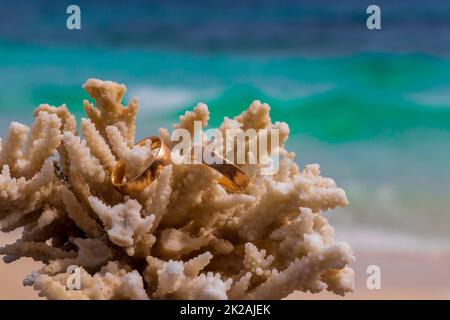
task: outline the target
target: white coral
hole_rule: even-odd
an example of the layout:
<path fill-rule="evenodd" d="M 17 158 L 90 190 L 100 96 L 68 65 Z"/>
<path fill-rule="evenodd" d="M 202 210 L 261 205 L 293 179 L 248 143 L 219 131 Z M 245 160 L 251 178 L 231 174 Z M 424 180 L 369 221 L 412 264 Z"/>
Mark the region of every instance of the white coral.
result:
<path fill-rule="evenodd" d="M 314 293 L 326 289 L 341 296 L 354 288 L 354 271 L 348 266 L 353 260 L 353 254 L 348 244 L 334 240 L 334 230 L 323 215 L 323 211 L 349 204 L 346 195 L 331 178 L 321 177 L 319 165 L 307 165 L 302 171 L 295 162 L 295 154 L 285 149 L 290 130 L 285 122 L 271 122 L 269 105 L 256 100 L 242 113 L 232 118 L 225 118 L 219 130 L 233 129 L 233 133 L 223 144 L 231 147 L 231 138 L 244 134 L 244 130 L 253 129 L 258 133 L 245 141 L 245 154 L 248 159 L 258 159 L 250 150 L 250 146 L 264 136 L 270 137 L 268 147 L 259 160 L 279 156 L 279 170 L 272 175 L 262 175 L 263 163 L 239 165 L 249 176 L 249 186 L 241 193 L 229 193 L 218 182 L 222 174 L 203 164 L 174 164 L 165 166 L 156 180 L 143 191 L 128 197 L 117 192 L 111 184 L 111 173 L 118 159 L 125 162 L 127 179 L 140 173 L 153 159 L 150 145 L 134 146 L 135 126 L 138 103 L 135 97 L 125 106 L 121 103 L 127 87 L 114 82 L 90 79 L 83 86 L 96 103 L 84 102 L 87 118 L 81 120 L 82 137 L 77 131 L 75 118 L 65 106 L 40 105 L 35 111 L 35 121 L 31 128 L 18 123 L 11 123 L 6 139 L 0 142 L 0 227 L 3 232 L 23 227 L 22 237 L 15 243 L 0 249 L 7 263 L 25 256 L 44 262 L 44 266 L 26 278 L 25 283 L 33 286 L 42 295 L 52 299 L 281 299 L 297 289 Z M 200 121 L 202 129 L 207 126 L 210 115 L 207 105 L 200 103 L 193 110 L 185 113 L 173 127 L 195 133 L 194 121 Z M 81 266 L 82 290 L 67 290 L 66 285 L 69 275 L 65 269 L 71 265 Z M 161 141 L 172 147 L 170 130 L 159 128 Z M 235 146 L 227 157 L 237 153 Z"/>
<path fill-rule="evenodd" d="M 105 140 L 99 133 L 95 126 L 90 119 L 83 118 L 81 121 L 81 130 L 87 143 L 87 145 L 91 152 L 93 156 L 95 156 L 109 173 L 111 173 L 116 163 L 116 159 L 109 148 Z"/>
<path fill-rule="evenodd" d="M 6 140 L 2 145 L 1 162 L 2 166 L 6 165 L 10 168 L 14 169 L 16 164 L 17 160 L 22 158 L 23 154 L 22 148 L 25 141 L 26 141 L 29 130 L 27 126 L 16 122 L 12 122 L 9 127 L 7 136 Z"/>
<path fill-rule="evenodd" d="M 136 145 L 130 148 L 127 144 L 118 128 L 114 126 L 109 126 L 105 128 L 110 143 L 116 155 L 124 162 L 126 169 L 126 178 L 131 179 L 138 175 L 154 160 L 154 156 L 152 152 L 152 141 L 149 139 L 146 140 L 144 146 Z"/>
<path fill-rule="evenodd" d="M 105 130 L 107 126 L 114 125 L 119 127 L 122 135 L 127 141 L 130 146 L 133 144 L 135 132 L 135 121 L 138 108 L 138 103 L 137 98 L 133 98 L 129 103 L 127 107 L 121 106 L 121 101 L 126 91 L 126 86 L 109 81 L 104 81 L 97 79 L 88 79 L 83 86 L 83 87 L 96 102 L 95 106 L 87 101 L 84 101 L 84 108 L 86 113 L 99 131 L 101 135 L 105 137 Z"/>
<path fill-rule="evenodd" d="M 0 174 L 0 198 L 1 202 L 0 219 L 0 230 L 5 231 L 9 231 L 24 225 L 29 222 L 23 219 L 31 214 L 36 210 L 44 206 L 45 201 L 48 201 L 50 195 L 54 173 L 54 167 L 50 158 L 44 164 L 39 172 L 34 175 L 30 180 L 23 177 L 17 178 L 11 177 L 10 171 L 8 165 L 4 165 Z"/>
<path fill-rule="evenodd" d="M 188 111 L 183 115 L 179 117 L 180 123 L 173 125 L 174 129 L 187 129 L 193 138 L 195 133 L 194 128 L 194 122 L 199 121 L 202 127 L 206 127 L 208 123 L 210 114 L 207 106 L 203 102 L 196 105 L 193 111 Z"/>
<path fill-rule="evenodd" d="M 90 154 L 90 149 L 86 146 L 86 141 L 81 139 L 70 132 L 64 132 L 63 139 L 64 145 L 68 153 L 70 159 L 71 169 L 74 172 L 79 172 L 81 173 L 93 181 L 100 183 L 104 181 L 105 177 L 105 172 L 98 159 L 94 157 Z"/>
<path fill-rule="evenodd" d="M 164 167 L 162 171 L 159 176 L 158 180 L 151 184 L 148 188 L 144 193 L 148 192 L 147 197 L 146 204 L 145 202 L 146 211 L 155 215 L 155 220 L 152 228 L 155 229 L 158 225 L 161 220 L 168 211 L 168 206 L 170 202 L 170 197 L 172 193 L 171 181 L 172 177 L 172 165 L 167 165 L 169 166 Z"/>
<path fill-rule="evenodd" d="M 180 261 L 170 261 L 162 263 L 161 268 L 157 271 L 158 287 L 153 296 L 161 298 L 170 296 L 180 299 L 187 299 L 192 300 L 196 299 L 207 300 L 223 300 L 227 299 L 227 292 L 230 288 L 232 283 L 232 279 L 223 280 L 220 274 L 214 274 L 210 272 L 197 275 L 197 272 L 204 268 L 205 264 L 209 262 L 210 258 L 209 254 L 197 257 L 189 261 L 184 263 Z M 194 265 L 198 265 L 194 273 L 192 269 Z"/>
<path fill-rule="evenodd" d="M 66 273 L 60 273 L 54 276 L 50 276 L 46 274 L 37 274 L 32 276 L 31 282 L 36 290 L 42 295 L 52 299 L 80 300 L 93 299 L 100 300 L 115 299 L 148 300 L 148 297 L 144 289 L 143 280 L 139 273 L 135 270 L 130 272 L 120 267 L 117 262 L 109 262 L 106 266 L 92 276 L 82 268 L 81 273 L 81 290 L 69 290 L 67 287 L 67 282 L 70 275 Z"/>
<path fill-rule="evenodd" d="M 129 199 L 124 203 L 118 204 L 112 207 L 105 204 L 99 199 L 95 197 L 90 197 L 89 201 L 92 208 L 96 212 L 103 223 L 111 241 L 119 246 L 124 247 L 129 255 L 134 255 L 134 249 L 133 245 L 137 244 L 145 234 L 148 234 L 152 226 L 155 216 L 151 215 L 144 218 L 141 217 L 141 206 L 135 199 Z"/>
<path fill-rule="evenodd" d="M 29 178 L 33 176 L 42 166 L 45 160 L 54 154 L 61 141 L 61 121 L 56 115 L 47 113 L 46 111 L 42 111 L 37 114 L 34 124 L 31 129 L 24 125 L 13 122 L 8 131 L 8 135 L 1 154 L 1 159 L 0 163 L 8 165 L 13 176 Z"/>

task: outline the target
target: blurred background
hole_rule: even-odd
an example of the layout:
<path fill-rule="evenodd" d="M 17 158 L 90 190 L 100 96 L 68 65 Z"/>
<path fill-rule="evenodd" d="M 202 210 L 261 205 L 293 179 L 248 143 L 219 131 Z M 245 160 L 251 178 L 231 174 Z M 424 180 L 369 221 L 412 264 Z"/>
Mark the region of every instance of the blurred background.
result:
<path fill-rule="evenodd" d="M 10 121 L 32 124 L 32 110 L 41 103 L 59 105 L 64 103 L 79 117 L 83 116 L 82 101 L 88 97 L 81 87 L 85 80 L 92 77 L 124 83 L 128 88 L 126 99 L 136 96 L 140 98 L 139 137 L 157 132 L 157 128 L 171 126 L 180 114 L 202 100 L 208 105 L 212 114 L 211 127 L 219 124 L 224 117 L 237 115 L 255 99 L 271 104 L 273 120 L 287 122 L 292 130 L 288 148 L 297 153 L 298 164 L 319 163 L 325 176 L 330 176 L 347 191 L 350 203 L 349 207 L 325 213 L 336 229 L 337 238 L 350 242 L 356 253 L 356 291 L 347 298 L 450 298 L 450 92 L 450 2 L 437 0 L 427 4 L 422 1 L 379 1 L 353 0 L 331 1 L 249 1 L 64 1 L 17 1 L 0 2 L 0 136 L 5 137 Z M 0 264 L 0 298 L 35 298 L 36 294 L 30 289 L 20 287 L 22 278 L 32 270 L 30 261 L 24 259 L 10 265 Z M 366 268 L 373 264 L 381 266 L 382 290 L 368 290 Z M 381 7 L 381 30 L 366 29 L 367 8 L 371 3 Z M 68 30 L 66 9 L 71 3 L 81 7 L 81 30 Z M 331 295 L 293 294 L 291 298 L 335 298 Z M 2 244 L 11 240 L 15 234 L 0 235 Z"/>

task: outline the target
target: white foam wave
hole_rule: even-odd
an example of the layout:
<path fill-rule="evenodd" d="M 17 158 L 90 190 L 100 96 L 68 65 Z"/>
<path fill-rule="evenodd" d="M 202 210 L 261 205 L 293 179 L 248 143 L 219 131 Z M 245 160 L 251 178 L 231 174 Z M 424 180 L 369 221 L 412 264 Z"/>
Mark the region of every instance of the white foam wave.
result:
<path fill-rule="evenodd" d="M 311 97 L 328 91 L 333 89 L 335 85 L 328 83 L 316 84 L 294 83 L 282 81 L 278 81 L 276 86 L 274 83 L 266 84 L 261 84 L 260 87 L 265 93 L 271 97 L 276 98 L 282 100 L 301 99 Z"/>
<path fill-rule="evenodd" d="M 183 110 L 199 102 L 212 97 L 217 94 L 219 90 L 215 88 L 198 89 L 194 89 L 182 87 L 171 87 L 147 85 L 138 85 L 130 88 L 129 91 L 130 96 L 138 97 L 140 108 L 140 114 L 157 113 L 164 113 L 175 110 Z"/>
<path fill-rule="evenodd" d="M 432 107 L 437 107 L 441 108 L 450 107 L 450 87 L 443 87 L 428 91 L 409 93 L 405 95 L 406 99 L 416 103 Z"/>
<path fill-rule="evenodd" d="M 338 238 L 340 239 L 344 239 L 355 249 L 359 249 L 373 251 L 386 252 L 417 253 L 448 254 L 450 251 L 450 239 L 445 239 L 436 237 L 420 235 L 412 233 L 401 232 L 394 230 L 390 230 L 370 229 L 366 227 L 355 226 L 352 228 L 342 228 L 338 226 L 336 227 Z"/>

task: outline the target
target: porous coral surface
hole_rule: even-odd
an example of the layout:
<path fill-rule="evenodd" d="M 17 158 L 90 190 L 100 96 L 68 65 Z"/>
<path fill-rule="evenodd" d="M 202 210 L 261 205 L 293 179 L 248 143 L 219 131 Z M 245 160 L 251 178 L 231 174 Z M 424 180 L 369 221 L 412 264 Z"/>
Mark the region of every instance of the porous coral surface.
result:
<path fill-rule="evenodd" d="M 239 165 L 250 177 L 249 184 L 242 193 L 230 193 L 219 183 L 220 173 L 203 164 L 170 164 L 164 167 L 157 179 L 141 192 L 127 195 L 117 192 L 111 184 L 111 172 L 120 158 L 134 171 L 126 172 L 132 177 L 152 155 L 148 148 L 134 146 L 138 100 L 134 97 L 127 106 L 121 105 L 126 86 L 109 81 L 90 79 L 83 86 L 96 103 L 84 102 L 87 118 L 81 119 L 79 132 L 74 117 L 65 105 L 59 106 L 40 105 L 35 111 L 35 121 L 31 128 L 15 122 L 11 123 L 6 138 L 0 145 L 0 229 L 5 233 L 22 227 L 22 236 L 14 243 L 0 249 L 7 264 L 25 256 L 43 262 L 43 267 L 33 272 L 24 280 L 24 284 L 33 286 L 41 295 L 51 299 L 281 299 L 296 290 L 315 292 L 328 290 L 340 295 L 353 290 L 355 273 L 348 265 L 355 259 L 349 245 L 334 239 L 334 230 L 323 215 L 324 211 L 348 204 L 346 194 L 332 179 L 321 176 L 318 164 L 308 165 L 302 170 L 294 163 L 295 154 L 284 149 L 290 128 L 283 122 L 272 123 L 269 105 L 254 101 L 246 111 L 233 118 L 225 118 L 220 130 L 231 128 L 239 130 L 256 129 L 278 130 L 279 148 L 268 150 L 280 156 L 279 170 L 271 175 L 263 175 L 251 165 Z M 207 105 L 199 103 L 192 111 L 187 111 L 173 127 L 194 131 L 194 121 L 200 121 L 203 127 L 208 125 L 209 113 Z M 70 288 L 66 285 L 71 275 L 67 271 L 68 266 L 79 266 L 80 288 Z M 160 128 L 159 137 L 169 146 L 173 146 L 168 129 Z"/>

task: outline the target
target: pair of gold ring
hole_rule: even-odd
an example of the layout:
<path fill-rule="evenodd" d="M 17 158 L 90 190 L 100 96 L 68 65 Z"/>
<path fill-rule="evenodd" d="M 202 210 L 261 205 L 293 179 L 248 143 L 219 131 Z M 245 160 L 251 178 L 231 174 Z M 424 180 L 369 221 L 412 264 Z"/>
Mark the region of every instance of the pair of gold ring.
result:
<path fill-rule="evenodd" d="M 139 192 L 143 190 L 157 179 L 164 166 L 170 164 L 171 160 L 170 155 L 171 151 L 157 136 L 150 136 L 136 143 L 139 146 L 144 146 L 149 139 L 151 142 L 151 148 L 155 155 L 155 158 L 144 170 L 134 177 L 125 181 L 126 167 L 123 160 L 119 160 L 112 171 L 111 178 L 112 185 L 121 193 L 127 195 Z M 242 192 L 247 186 L 249 182 L 249 178 L 247 174 L 234 164 L 225 158 L 222 158 L 222 164 L 207 164 L 202 162 L 222 174 L 222 176 L 217 182 L 230 192 Z"/>

